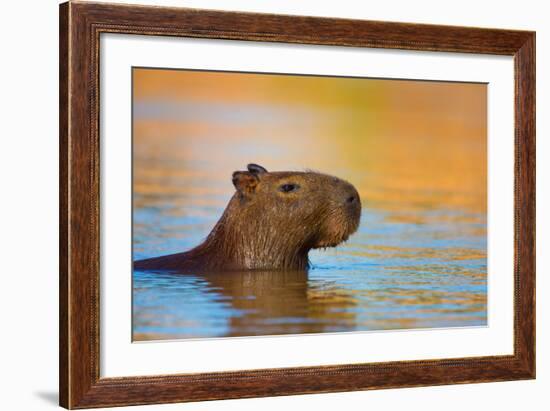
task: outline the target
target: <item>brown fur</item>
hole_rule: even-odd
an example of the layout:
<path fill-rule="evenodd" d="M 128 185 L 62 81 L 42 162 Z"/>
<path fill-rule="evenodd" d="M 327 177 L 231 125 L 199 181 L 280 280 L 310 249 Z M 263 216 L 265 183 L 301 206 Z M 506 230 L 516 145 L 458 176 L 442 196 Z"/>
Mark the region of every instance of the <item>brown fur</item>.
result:
<path fill-rule="evenodd" d="M 233 180 L 236 190 L 222 216 L 204 242 L 190 251 L 137 261 L 133 264 L 135 269 L 193 270 L 212 271 L 267 269 L 272 270 L 303 270 L 308 268 L 308 251 L 315 248 L 334 247 L 346 240 L 358 228 L 361 208 L 359 196 L 355 188 L 347 182 L 332 176 L 313 172 L 268 172 L 262 167 L 250 163 L 247 171 L 238 171 L 233 174 Z M 285 187 L 295 187 L 288 192 L 283 191 Z"/>

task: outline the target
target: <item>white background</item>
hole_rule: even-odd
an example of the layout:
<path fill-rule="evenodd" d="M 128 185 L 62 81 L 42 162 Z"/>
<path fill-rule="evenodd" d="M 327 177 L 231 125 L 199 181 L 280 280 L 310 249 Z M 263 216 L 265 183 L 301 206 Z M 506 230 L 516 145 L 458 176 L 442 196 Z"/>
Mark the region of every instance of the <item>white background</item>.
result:
<path fill-rule="evenodd" d="M 513 353 L 513 172 L 514 166 L 513 61 L 510 57 L 449 53 L 434 53 L 276 44 L 107 34 L 101 38 L 100 118 L 101 176 L 101 313 L 100 324 L 101 346 L 101 377 L 110 377 L 220 371 L 350 363 L 504 355 Z M 189 340 L 155 343 L 130 343 L 131 327 L 131 248 L 131 152 L 131 66 L 156 66 L 161 67 L 315 74 L 488 82 L 488 118 L 488 327 L 375 332 L 362 332 L 299 336 Z"/>
<path fill-rule="evenodd" d="M 5 2 L 2 9 L 2 63 L 0 67 L 1 135 L 0 165 L 2 186 L 1 209 L 2 232 L 0 252 L 4 281 L 1 288 L 2 334 L 0 356 L 2 387 L 1 408 L 13 410 L 54 409 L 57 401 L 57 320 L 58 280 L 57 237 L 58 157 L 57 134 L 58 120 L 57 1 L 29 0 L 24 2 Z M 537 125 L 538 175 L 537 251 L 538 257 L 537 302 L 538 379 L 531 381 L 330 394 L 143 407 L 147 409 L 213 410 L 298 409 L 302 408 L 333 409 L 391 409 L 407 408 L 428 410 L 499 409 L 547 409 L 547 395 L 550 388 L 549 347 L 549 274 L 550 220 L 546 213 L 550 208 L 550 176 L 549 145 L 550 121 L 544 114 L 550 112 L 549 79 L 544 73 L 550 72 L 550 16 L 543 1 L 481 1 L 444 2 L 412 1 L 358 2 L 342 0 L 337 2 L 268 0 L 256 1 L 170 1 L 195 7 L 400 21 L 526 29 L 537 30 Z"/>

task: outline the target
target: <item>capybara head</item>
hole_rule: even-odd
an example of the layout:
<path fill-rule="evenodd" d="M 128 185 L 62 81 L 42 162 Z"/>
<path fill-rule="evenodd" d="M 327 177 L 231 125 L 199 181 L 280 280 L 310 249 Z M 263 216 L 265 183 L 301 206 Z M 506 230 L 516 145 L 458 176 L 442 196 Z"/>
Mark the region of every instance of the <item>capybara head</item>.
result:
<path fill-rule="evenodd" d="M 315 172 L 268 172 L 264 167 L 254 164 L 249 164 L 246 171 L 234 171 L 232 180 L 236 190 L 223 214 L 203 243 L 186 252 L 135 261 L 134 269 L 165 269 L 186 271 L 283 270 L 304 270 L 309 267 L 308 252 L 312 249 L 338 246 L 357 230 L 360 218 L 361 205 L 358 193 L 351 184 L 338 178 Z"/>
<path fill-rule="evenodd" d="M 232 228 L 243 234 L 242 239 L 234 241 L 246 242 L 253 245 L 253 253 L 266 255 L 255 255 L 255 259 L 272 259 L 270 254 L 279 253 L 288 259 L 296 258 L 295 253 L 307 256 L 307 252 L 313 248 L 333 247 L 347 240 L 349 236 L 357 230 L 360 221 L 361 207 L 359 194 L 353 185 L 336 177 L 311 171 L 303 172 L 268 172 L 264 167 L 254 164 L 249 164 L 246 171 L 234 171 L 232 180 L 236 191 L 224 216 L 229 218 Z"/>

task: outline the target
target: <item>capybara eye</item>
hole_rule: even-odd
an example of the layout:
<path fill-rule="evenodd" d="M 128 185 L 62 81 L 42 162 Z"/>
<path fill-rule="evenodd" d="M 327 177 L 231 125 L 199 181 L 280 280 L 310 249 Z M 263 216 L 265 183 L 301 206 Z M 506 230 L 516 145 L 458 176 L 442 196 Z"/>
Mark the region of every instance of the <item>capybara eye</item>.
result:
<path fill-rule="evenodd" d="M 299 185 L 295 184 L 284 184 L 279 187 L 280 191 L 287 193 L 295 191 L 299 189 Z"/>

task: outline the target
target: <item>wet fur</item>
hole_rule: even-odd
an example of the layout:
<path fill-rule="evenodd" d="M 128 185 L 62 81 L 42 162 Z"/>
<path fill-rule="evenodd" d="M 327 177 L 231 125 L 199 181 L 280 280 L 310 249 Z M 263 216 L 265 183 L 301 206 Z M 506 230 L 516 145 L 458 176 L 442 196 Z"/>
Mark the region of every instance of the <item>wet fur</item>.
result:
<path fill-rule="evenodd" d="M 308 252 L 315 248 L 333 247 L 346 240 L 358 228 L 361 207 L 358 193 L 352 185 L 335 177 L 315 172 L 267 172 L 262 166 L 248 165 L 248 171 L 238 171 L 233 174 L 233 180 L 236 190 L 222 216 L 204 242 L 190 251 L 137 261 L 133 264 L 135 269 L 154 269 L 187 271 L 191 270 L 212 271 L 244 270 L 305 270 L 309 267 Z M 296 184 L 301 187 L 294 192 L 285 193 L 279 188 L 284 184 Z"/>

